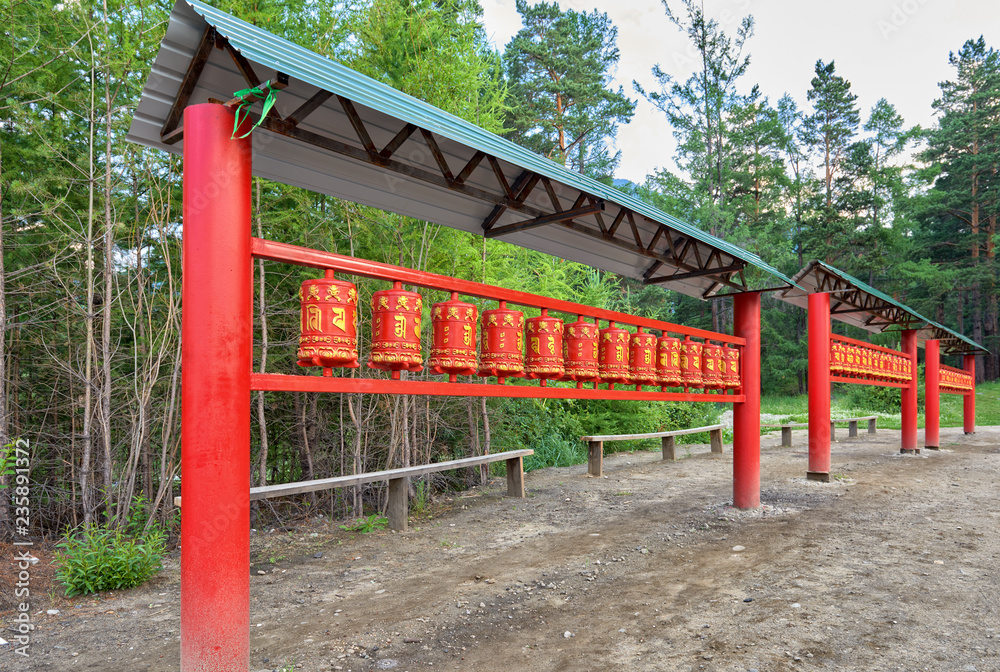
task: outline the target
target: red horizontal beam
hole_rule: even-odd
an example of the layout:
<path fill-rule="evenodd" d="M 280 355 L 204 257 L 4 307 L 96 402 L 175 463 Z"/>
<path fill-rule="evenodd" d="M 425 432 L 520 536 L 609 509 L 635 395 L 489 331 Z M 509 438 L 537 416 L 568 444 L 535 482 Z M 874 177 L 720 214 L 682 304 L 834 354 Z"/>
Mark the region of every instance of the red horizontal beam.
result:
<path fill-rule="evenodd" d="M 966 377 L 970 376 L 969 372 L 963 369 L 949 366 L 941 364 L 939 369 L 942 371 L 946 370 Z"/>
<path fill-rule="evenodd" d="M 250 389 L 259 391 L 388 394 L 408 394 L 415 395 L 526 398 L 603 399 L 741 403 L 746 402 L 743 394 L 719 394 L 651 391 L 637 391 L 631 385 L 615 390 L 556 386 L 542 387 L 538 385 L 453 383 L 447 382 L 384 379 L 378 378 L 344 378 L 307 375 L 269 374 L 251 373 Z"/>
<path fill-rule="evenodd" d="M 895 355 L 909 359 L 909 356 L 902 352 L 888 348 L 876 345 L 848 337 L 836 334 L 831 334 L 831 340 L 836 340 L 840 341 L 871 350 L 879 351 L 890 354 Z"/>
<path fill-rule="evenodd" d="M 939 392 L 942 394 L 950 394 L 958 396 L 964 396 L 972 394 L 972 391 L 956 391 L 943 388 L 939 388 Z"/>
<path fill-rule="evenodd" d="M 865 385 L 889 387 L 900 388 L 900 389 L 909 387 L 910 383 L 901 383 L 886 381 L 879 381 L 867 379 L 836 376 L 830 375 L 831 382 Z"/>
<path fill-rule="evenodd" d="M 421 287 L 459 293 L 463 295 L 495 300 L 502 300 L 518 305 L 547 309 L 575 316 L 579 315 L 725 343 L 745 345 L 745 339 L 729 335 L 626 314 L 528 293 L 367 260 L 252 237 L 251 255 L 255 258 L 288 263 L 320 269 L 330 269 L 356 276 L 400 282 Z"/>

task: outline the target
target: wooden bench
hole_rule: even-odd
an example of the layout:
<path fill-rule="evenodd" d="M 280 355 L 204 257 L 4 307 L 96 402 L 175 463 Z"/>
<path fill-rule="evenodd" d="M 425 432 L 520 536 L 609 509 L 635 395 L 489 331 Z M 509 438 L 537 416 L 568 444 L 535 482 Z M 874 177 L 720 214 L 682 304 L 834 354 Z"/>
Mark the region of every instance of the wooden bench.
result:
<path fill-rule="evenodd" d="M 849 437 L 858 437 L 858 423 L 862 421 L 868 421 L 868 434 L 876 434 L 876 428 L 877 416 L 862 416 L 864 417 L 831 420 L 831 441 L 835 439 L 835 429 L 836 423 L 848 422 Z M 782 440 L 781 445 L 789 448 L 792 444 L 792 430 L 808 427 L 808 423 L 788 422 L 789 423 L 762 424 L 761 427 L 780 427 L 782 430 Z"/>
<path fill-rule="evenodd" d="M 623 435 L 601 435 L 580 437 L 588 443 L 588 475 L 596 477 L 601 477 L 603 466 L 603 442 L 610 441 L 639 440 L 657 438 L 661 438 L 662 456 L 663 460 L 676 460 L 675 447 L 675 436 L 707 432 L 710 436 L 711 453 L 723 454 L 722 434 L 723 424 L 709 426 L 663 432 Z"/>
<path fill-rule="evenodd" d="M 406 531 L 408 526 L 408 495 L 407 478 L 416 476 L 502 461 L 506 461 L 507 496 L 525 498 L 523 458 L 534 453 L 532 449 L 521 449 L 422 465 L 360 474 L 250 488 L 250 501 L 272 498 L 381 481 L 388 481 L 388 502 L 386 514 L 389 528 L 398 531 Z M 181 507 L 181 497 L 175 497 L 174 506 Z"/>

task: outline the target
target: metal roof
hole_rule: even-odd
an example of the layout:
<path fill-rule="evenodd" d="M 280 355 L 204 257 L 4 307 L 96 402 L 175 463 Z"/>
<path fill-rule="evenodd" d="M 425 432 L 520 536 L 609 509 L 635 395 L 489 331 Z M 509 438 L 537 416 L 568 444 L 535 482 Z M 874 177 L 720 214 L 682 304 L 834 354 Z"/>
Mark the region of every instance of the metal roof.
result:
<path fill-rule="evenodd" d="M 789 288 L 781 293 L 780 299 L 803 308 L 808 308 L 808 295 L 812 293 L 831 293 L 831 318 L 875 333 L 911 329 L 917 330 L 919 345 L 930 339 L 937 339 L 941 341 L 942 354 L 962 354 L 988 351 L 984 347 L 956 332 L 928 319 L 895 299 L 845 272 L 819 260 L 813 260 L 794 276 L 793 280 L 799 288 Z"/>
<path fill-rule="evenodd" d="M 792 281 L 754 255 L 612 188 L 566 168 L 439 109 L 196 0 L 178 0 L 172 11 L 168 27 L 133 119 L 127 139 L 143 145 L 181 154 L 183 108 L 190 104 L 230 100 L 236 91 L 270 82 L 277 93 L 276 106 L 254 133 L 253 174 L 408 216 L 480 234 L 651 283 L 668 283 L 671 289 L 700 298 L 750 289 L 743 269 L 755 269 L 783 289 Z"/>

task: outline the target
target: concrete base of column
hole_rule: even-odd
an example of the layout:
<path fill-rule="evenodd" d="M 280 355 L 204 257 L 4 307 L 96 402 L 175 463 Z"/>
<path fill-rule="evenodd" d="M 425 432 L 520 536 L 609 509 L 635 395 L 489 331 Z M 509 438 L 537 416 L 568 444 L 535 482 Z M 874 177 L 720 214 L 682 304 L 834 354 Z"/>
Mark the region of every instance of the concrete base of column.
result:
<path fill-rule="evenodd" d="M 819 472 L 807 471 L 806 478 L 811 481 L 823 482 L 827 483 L 831 482 L 831 476 L 829 472 Z"/>

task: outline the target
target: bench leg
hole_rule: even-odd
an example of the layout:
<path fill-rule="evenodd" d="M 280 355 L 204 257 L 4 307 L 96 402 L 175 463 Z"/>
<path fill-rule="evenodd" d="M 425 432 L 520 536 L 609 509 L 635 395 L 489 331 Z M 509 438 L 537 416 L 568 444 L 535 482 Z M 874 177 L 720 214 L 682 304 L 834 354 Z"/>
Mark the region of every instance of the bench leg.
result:
<path fill-rule="evenodd" d="M 849 421 L 849 437 L 858 437 L 858 421 Z"/>
<path fill-rule="evenodd" d="M 723 454 L 722 429 L 710 430 L 710 438 L 711 452 L 717 454 Z"/>
<path fill-rule="evenodd" d="M 523 473 L 523 458 L 520 456 L 506 460 L 507 492 L 508 497 L 524 498 L 525 494 Z"/>
<path fill-rule="evenodd" d="M 782 447 L 792 447 L 792 427 L 781 427 L 781 443 Z"/>
<path fill-rule="evenodd" d="M 676 461 L 675 446 L 675 438 L 672 436 L 661 437 L 662 460 L 666 461 Z"/>
<path fill-rule="evenodd" d="M 588 475 L 595 477 L 602 477 L 603 455 L 603 442 L 599 441 L 590 441 L 588 448 Z"/>
<path fill-rule="evenodd" d="M 876 434 L 876 424 L 877 418 L 873 418 L 868 420 L 868 434 Z"/>
<path fill-rule="evenodd" d="M 388 527 L 393 530 L 404 532 L 408 530 L 408 490 L 406 478 L 396 478 L 388 480 L 388 504 L 387 509 Z"/>

